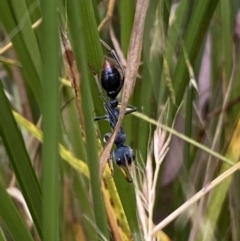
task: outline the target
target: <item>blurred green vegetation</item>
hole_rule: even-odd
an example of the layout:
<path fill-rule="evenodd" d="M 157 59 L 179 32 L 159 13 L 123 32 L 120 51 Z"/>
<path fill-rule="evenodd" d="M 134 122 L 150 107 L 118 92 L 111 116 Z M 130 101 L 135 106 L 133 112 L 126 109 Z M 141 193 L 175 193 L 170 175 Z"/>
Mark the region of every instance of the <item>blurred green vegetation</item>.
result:
<path fill-rule="evenodd" d="M 237 167 L 232 175 L 224 173 L 239 162 L 240 154 L 239 94 L 240 58 L 240 2 L 236 0 L 228 1 L 207 0 L 203 1 L 188 1 L 150 0 L 145 23 L 141 60 L 135 85 L 129 104 L 137 107 L 138 112 L 125 116 L 122 125 L 127 135 L 127 143 L 135 152 L 136 158 L 131 169 L 134 181 L 129 184 L 120 169 L 115 163 L 113 178 L 107 165 L 103 178 L 99 178 L 99 158 L 104 145 L 102 139 L 105 133 L 112 131 L 106 121 L 94 122 L 94 117 L 105 115 L 104 107 L 95 82 L 94 72 L 100 77 L 104 59 L 113 57 L 100 43 L 100 38 L 113 48 L 119 57 L 124 69 L 130 68 L 127 59 L 138 1 L 123 0 L 95 1 L 84 0 L 74 1 L 41 1 L 23 0 L 13 1 L 1 0 L 0 5 L 0 199 L 0 240 L 165 240 L 225 240 L 240 241 L 240 197 L 238 189 L 240 177 Z M 192 196 L 202 189 L 203 195 L 193 204 L 189 204 Z M 171 213 L 183 204 L 185 208 L 172 218 Z M 221 183 L 209 193 L 212 183 L 217 180 Z M 161 228 L 153 234 L 154 227 L 159 224 Z"/>

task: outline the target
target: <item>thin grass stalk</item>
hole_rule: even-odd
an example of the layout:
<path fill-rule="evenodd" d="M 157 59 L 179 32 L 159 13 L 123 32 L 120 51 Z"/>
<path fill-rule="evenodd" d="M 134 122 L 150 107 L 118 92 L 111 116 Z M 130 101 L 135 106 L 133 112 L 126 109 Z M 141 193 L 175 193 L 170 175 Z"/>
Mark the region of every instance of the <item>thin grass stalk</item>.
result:
<path fill-rule="evenodd" d="M 195 146 L 204 151 L 215 157 L 229 165 L 232 166 L 234 165 L 234 162 L 230 159 L 224 156 L 223 156 L 217 152 L 212 151 L 211 149 L 205 146 L 194 140 L 189 138 L 173 129 L 163 124 L 159 123 L 153 119 L 146 116 L 138 112 L 132 114 L 150 123 L 160 127 L 170 133 L 180 138 L 185 141 L 190 143 L 190 144 Z"/>
<path fill-rule="evenodd" d="M 186 112 L 185 119 L 185 136 L 191 138 L 192 130 L 192 120 L 193 102 L 193 89 L 194 88 L 190 87 L 187 92 L 186 107 L 186 109 L 185 114 Z M 183 159 L 187 170 L 191 169 L 190 168 L 191 163 L 190 160 L 191 157 L 190 152 L 190 144 L 186 142 L 184 144 L 184 155 Z"/>
<path fill-rule="evenodd" d="M 240 163 L 238 162 L 220 175 L 210 183 L 204 187 L 186 202 L 177 209 L 166 218 L 157 225 L 155 227 L 152 232 L 153 234 L 162 229 L 165 227 L 177 217 L 185 211 L 192 205 L 198 201 L 210 191 L 222 182 L 226 180 L 226 181 L 230 181 L 225 179 L 227 179 L 235 172 L 240 168 Z"/>
<path fill-rule="evenodd" d="M 42 155 L 43 171 L 42 177 L 43 187 L 43 240 L 48 241 L 59 240 L 59 200 L 60 191 L 59 172 L 59 164 L 60 159 L 59 152 L 60 128 L 60 123 L 59 112 L 60 108 L 59 87 L 60 63 L 59 60 L 60 44 L 57 8 L 57 0 L 50 1 L 46 0 L 41 2 L 42 12 L 41 41 L 42 67 L 42 74 L 43 94 L 42 98 L 43 106 L 43 132 L 44 136 L 43 141 L 43 151 Z"/>

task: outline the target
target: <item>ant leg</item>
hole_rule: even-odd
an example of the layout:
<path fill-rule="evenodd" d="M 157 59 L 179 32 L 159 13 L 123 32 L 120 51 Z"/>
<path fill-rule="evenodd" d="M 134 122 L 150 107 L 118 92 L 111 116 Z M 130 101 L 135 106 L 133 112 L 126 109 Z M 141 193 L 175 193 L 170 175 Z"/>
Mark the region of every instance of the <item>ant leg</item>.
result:
<path fill-rule="evenodd" d="M 104 95 L 101 87 L 100 84 L 98 76 L 94 69 L 90 66 L 89 67 L 91 70 L 93 74 L 93 76 L 97 85 L 98 89 L 99 92 L 102 98 L 104 98 L 105 101 L 105 98 L 103 97 Z"/>
<path fill-rule="evenodd" d="M 129 105 L 127 105 L 128 110 L 126 110 L 124 115 L 127 115 L 136 111 L 137 111 L 137 108 L 133 106 Z"/>
<path fill-rule="evenodd" d="M 103 94 L 103 92 L 101 87 L 100 87 L 98 75 L 94 72 L 93 71 L 93 75 L 96 83 L 99 91 L 102 96 Z"/>
<path fill-rule="evenodd" d="M 104 120 L 108 120 L 109 118 L 109 116 L 107 115 L 103 115 L 105 116 L 96 117 L 95 116 L 94 121 Z"/>
<path fill-rule="evenodd" d="M 93 76 L 97 85 L 99 93 L 100 93 L 100 96 L 105 104 L 105 108 L 108 109 L 112 108 L 110 107 L 106 98 L 104 94 L 103 93 L 102 89 L 100 85 L 98 76 L 91 66 L 89 66 L 93 73 Z M 105 120 L 109 120 L 109 115 L 107 114 L 105 115 L 100 117 L 96 117 L 95 116 L 94 121 Z"/>
<path fill-rule="evenodd" d="M 137 109 L 137 108 L 133 106 L 129 105 L 127 105 L 127 108 L 129 108 L 129 110 L 125 111 L 125 115 L 132 113 L 138 110 Z"/>
<path fill-rule="evenodd" d="M 131 173 L 130 166 L 128 165 L 124 166 L 126 165 L 121 165 L 123 166 L 119 166 L 121 171 L 122 171 L 123 174 L 127 182 L 128 181 L 129 183 L 133 182 L 133 179 Z"/>
<path fill-rule="evenodd" d="M 100 39 L 101 44 L 109 51 L 116 61 L 118 65 L 121 70 L 123 77 L 124 79 L 125 73 L 121 64 L 119 58 L 116 53 L 114 49 L 113 49 L 106 43 L 102 40 Z"/>
<path fill-rule="evenodd" d="M 61 108 L 61 113 L 63 111 L 66 106 L 70 103 L 72 102 L 70 101 L 73 101 L 75 97 L 70 98 L 72 99 L 67 100 Z"/>
<path fill-rule="evenodd" d="M 98 90 L 102 99 L 104 102 L 105 104 L 106 102 L 106 109 L 108 107 L 109 109 L 108 103 L 107 105 L 108 102 L 104 94 L 103 93 L 102 89 L 99 83 L 99 79 L 97 74 L 94 72 L 92 73 L 95 75 L 93 75 L 98 88 Z M 106 117 L 105 119 L 107 119 Z"/>

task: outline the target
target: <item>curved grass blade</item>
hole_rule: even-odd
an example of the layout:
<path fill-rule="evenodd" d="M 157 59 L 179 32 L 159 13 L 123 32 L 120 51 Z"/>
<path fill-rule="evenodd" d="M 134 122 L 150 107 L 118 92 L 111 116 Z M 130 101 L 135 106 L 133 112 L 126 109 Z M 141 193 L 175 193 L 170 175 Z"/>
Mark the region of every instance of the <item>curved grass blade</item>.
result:
<path fill-rule="evenodd" d="M 41 237 L 42 233 L 42 226 L 41 211 L 42 203 L 41 190 L 34 171 L 28 154 L 21 134 L 19 130 L 13 117 L 11 109 L 8 101 L 3 91 L 2 83 L 0 85 L 0 112 L 4 113 L 0 119 L 0 134 L 2 138 L 15 174 L 31 214 L 40 237 Z"/>
<path fill-rule="evenodd" d="M 6 237 L 4 235 L 2 228 L 0 228 L 0 241 L 6 241 Z"/>
<path fill-rule="evenodd" d="M 9 196 L 7 192 L 3 187 L 1 183 L 0 184 L 0 198 L 1 202 L 0 209 L 0 216 L 1 218 L 4 222 L 10 233 L 14 239 L 15 240 L 33 241 L 34 240 L 31 235 L 26 225 L 20 216 L 18 211 L 17 210 L 15 205 Z M 0 241 L 1 239 L 1 234 L 0 236 Z"/>
<path fill-rule="evenodd" d="M 59 148 L 60 156 L 66 161 L 75 169 L 83 174 L 87 177 L 89 178 L 89 171 L 87 165 L 82 161 L 76 158 L 71 152 L 66 149 L 63 145 L 59 144 Z M 42 131 L 37 128 L 36 126 L 20 115 L 18 113 L 14 112 L 13 113 L 13 114 L 15 118 L 19 125 L 20 125 L 32 134 L 35 138 L 41 142 L 43 141 L 43 135 Z"/>

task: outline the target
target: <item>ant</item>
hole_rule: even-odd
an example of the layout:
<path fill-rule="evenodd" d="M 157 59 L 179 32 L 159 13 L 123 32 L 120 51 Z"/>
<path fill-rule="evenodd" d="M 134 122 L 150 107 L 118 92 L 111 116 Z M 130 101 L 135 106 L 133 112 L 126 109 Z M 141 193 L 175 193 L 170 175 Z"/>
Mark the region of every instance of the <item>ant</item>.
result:
<path fill-rule="evenodd" d="M 119 116 L 119 112 L 117 96 L 121 90 L 123 86 L 125 78 L 125 73 L 118 57 L 115 51 L 108 45 L 104 41 L 100 40 L 102 44 L 111 54 L 115 60 L 117 64 L 118 68 L 108 60 L 104 60 L 103 68 L 101 72 L 101 85 L 100 87 L 98 77 L 95 73 L 94 75 L 102 100 L 103 100 L 105 109 L 107 113 L 103 116 L 94 118 L 95 121 L 103 120 L 107 120 L 113 131 L 116 126 Z M 126 134 L 121 126 L 115 138 L 114 143 L 116 147 L 112 154 L 113 159 L 116 163 L 124 172 L 127 181 L 132 182 L 131 176 L 128 170 L 132 163 L 135 159 L 135 154 L 131 147 L 125 144 L 127 138 Z M 137 110 L 134 106 L 128 106 L 130 109 L 125 112 L 125 115 L 129 114 Z M 106 133 L 104 136 L 104 141 L 105 143 L 109 140 L 112 133 Z M 103 93 L 102 89 L 104 89 L 106 93 L 109 98 L 109 101 Z M 113 168 L 110 167 L 113 173 Z"/>

